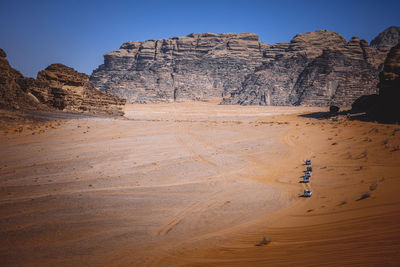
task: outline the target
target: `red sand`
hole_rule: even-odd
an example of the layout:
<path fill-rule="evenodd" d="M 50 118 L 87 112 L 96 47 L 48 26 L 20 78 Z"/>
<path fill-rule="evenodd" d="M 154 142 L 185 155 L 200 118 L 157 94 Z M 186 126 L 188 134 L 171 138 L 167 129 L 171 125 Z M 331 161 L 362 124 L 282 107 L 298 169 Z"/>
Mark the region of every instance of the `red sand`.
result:
<path fill-rule="evenodd" d="M 0 137 L 0 254 L 3 265 L 156 265 L 224 265 L 228 266 L 267 265 L 393 265 L 400 260 L 399 202 L 400 176 L 400 132 L 397 125 L 387 125 L 368 122 L 319 120 L 299 117 L 295 113 L 319 110 L 309 108 L 220 106 L 212 103 L 183 103 L 164 105 L 127 105 L 127 116 L 131 120 L 100 118 L 74 119 L 35 134 L 27 131 Z M 307 157 L 313 160 L 313 173 L 310 184 L 298 183 L 305 167 L 301 164 Z M 313 196 L 307 199 L 297 197 L 306 188 L 312 188 Z M 265 236 L 272 240 L 267 246 L 255 246 Z M 367 198 L 357 201 L 366 191 L 371 195 Z M 377 182 L 377 187 L 371 191 L 370 186 Z"/>

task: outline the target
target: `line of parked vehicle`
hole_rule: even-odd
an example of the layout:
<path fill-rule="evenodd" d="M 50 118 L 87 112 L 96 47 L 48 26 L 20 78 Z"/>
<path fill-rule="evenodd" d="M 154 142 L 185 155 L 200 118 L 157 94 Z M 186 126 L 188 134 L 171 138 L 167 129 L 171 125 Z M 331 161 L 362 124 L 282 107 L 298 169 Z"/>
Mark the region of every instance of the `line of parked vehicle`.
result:
<path fill-rule="evenodd" d="M 300 182 L 305 183 L 309 183 L 310 181 L 311 176 L 312 172 L 311 160 L 307 160 L 305 161 L 306 169 L 304 172 L 303 180 Z M 302 197 L 310 197 L 312 196 L 312 192 L 311 189 L 305 189 L 303 194 Z"/>

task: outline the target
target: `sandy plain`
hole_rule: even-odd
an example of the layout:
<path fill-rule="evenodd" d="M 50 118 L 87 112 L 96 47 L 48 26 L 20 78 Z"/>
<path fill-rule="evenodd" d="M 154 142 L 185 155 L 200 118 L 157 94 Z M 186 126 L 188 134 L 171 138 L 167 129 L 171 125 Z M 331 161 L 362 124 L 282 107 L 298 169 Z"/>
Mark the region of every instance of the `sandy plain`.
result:
<path fill-rule="evenodd" d="M 221 106 L 214 103 L 191 102 L 187 103 L 147 105 L 127 105 L 125 118 L 86 117 L 60 120 L 18 130 L 3 131 L 0 137 L 0 257 L 2 266 L 233 266 L 319 266 L 323 265 L 372 266 L 396 266 L 400 261 L 400 125 L 382 124 L 345 119 L 321 119 L 299 115 L 322 111 L 318 108 Z M 305 159 L 312 159 L 313 172 L 310 184 L 300 183 Z M 299 198 L 305 188 L 313 189 L 312 198 Z M 272 241 L 268 245 L 256 246 L 265 237 Z"/>

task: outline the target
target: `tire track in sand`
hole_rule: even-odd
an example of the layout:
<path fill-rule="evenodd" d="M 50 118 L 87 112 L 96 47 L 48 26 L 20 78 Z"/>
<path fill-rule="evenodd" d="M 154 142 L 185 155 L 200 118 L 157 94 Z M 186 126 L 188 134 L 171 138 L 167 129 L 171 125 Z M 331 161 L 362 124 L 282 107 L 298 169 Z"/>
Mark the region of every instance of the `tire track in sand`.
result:
<path fill-rule="evenodd" d="M 314 152 L 304 145 L 297 141 L 296 136 L 296 130 L 289 126 L 290 127 L 286 133 L 280 138 L 281 143 L 287 146 L 289 149 L 284 149 L 280 156 L 274 160 L 273 164 L 266 164 L 254 156 L 236 151 L 226 148 L 222 148 L 208 141 L 192 132 L 187 131 L 187 134 L 197 141 L 203 144 L 203 145 L 221 153 L 228 153 L 238 155 L 243 159 L 247 161 L 249 165 L 246 169 L 258 170 L 259 174 L 252 177 L 247 173 L 240 177 L 249 178 L 258 182 L 266 183 L 280 186 L 284 185 L 287 190 L 287 185 L 298 191 L 297 179 L 295 183 L 292 180 L 296 178 L 290 178 L 291 180 L 286 181 L 281 179 L 283 173 L 287 172 L 291 167 L 287 169 L 282 169 L 282 166 L 292 166 L 294 162 L 298 162 L 300 158 L 304 162 L 305 158 L 311 158 L 314 154 Z M 311 189 L 311 183 L 302 183 L 303 189 Z"/>
<path fill-rule="evenodd" d="M 182 221 L 188 214 L 192 214 L 204 211 L 208 209 L 222 205 L 224 204 L 218 203 L 217 199 L 224 195 L 231 194 L 238 190 L 228 190 L 230 191 L 223 190 L 217 191 L 207 198 L 207 200 L 199 202 L 193 202 L 169 218 L 167 220 L 164 224 L 155 231 L 156 236 L 162 236 L 166 235 L 175 227 L 182 222 Z M 175 139 L 179 145 L 189 152 L 190 156 L 193 160 L 201 163 L 212 168 L 216 172 L 218 176 L 223 176 L 226 172 L 216 164 L 213 162 L 208 160 L 194 149 L 196 142 L 192 139 L 188 142 L 184 142 L 180 135 L 182 135 L 188 132 L 187 128 L 183 126 L 175 128 L 174 135 Z M 186 136 L 191 137 L 187 133 Z"/>

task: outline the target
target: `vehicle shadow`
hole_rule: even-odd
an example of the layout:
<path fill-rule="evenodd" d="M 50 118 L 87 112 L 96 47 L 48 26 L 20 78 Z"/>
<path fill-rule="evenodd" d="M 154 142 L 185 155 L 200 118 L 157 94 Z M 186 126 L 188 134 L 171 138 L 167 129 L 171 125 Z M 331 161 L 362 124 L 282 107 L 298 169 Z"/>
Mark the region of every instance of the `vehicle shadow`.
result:
<path fill-rule="evenodd" d="M 304 194 L 302 194 L 297 197 L 307 198 L 312 197 Z"/>

